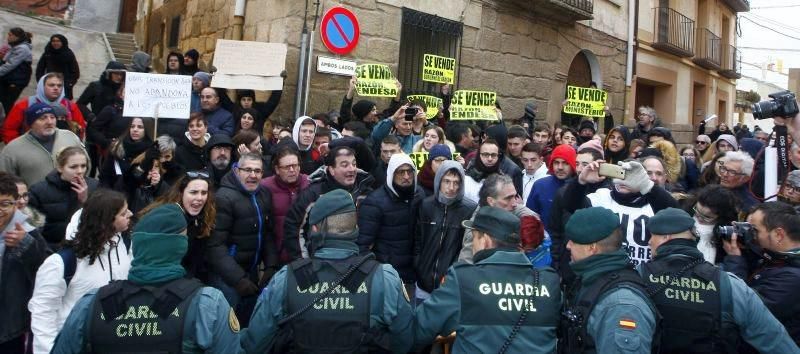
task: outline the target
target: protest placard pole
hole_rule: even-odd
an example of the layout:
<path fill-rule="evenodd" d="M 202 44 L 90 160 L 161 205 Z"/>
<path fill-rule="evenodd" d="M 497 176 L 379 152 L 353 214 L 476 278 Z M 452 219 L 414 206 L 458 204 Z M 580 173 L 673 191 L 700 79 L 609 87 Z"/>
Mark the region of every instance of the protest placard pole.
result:
<path fill-rule="evenodd" d="M 154 119 L 154 129 L 152 137 L 154 137 L 154 139 L 158 137 L 157 133 L 158 131 L 157 129 L 158 121 L 160 106 L 161 106 L 160 103 L 156 105 L 153 117 Z"/>

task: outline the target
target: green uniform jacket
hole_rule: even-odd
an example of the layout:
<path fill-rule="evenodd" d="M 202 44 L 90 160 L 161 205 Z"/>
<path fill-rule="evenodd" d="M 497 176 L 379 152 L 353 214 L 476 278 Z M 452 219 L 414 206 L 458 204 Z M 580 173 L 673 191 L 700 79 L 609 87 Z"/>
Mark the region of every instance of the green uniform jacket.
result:
<path fill-rule="evenodd" d="M 381 264 L 381 270 L 375 272 L 370 293 L 371 310 L 370 321 L 370 327 L 381 327 L 388 331 L 392 339 L 392 352 L 397 353 L 407 353 L 412 344 L 412 320 L 413 312 L 398 273 L 389 264 Z M 239 353 L 265 353 L 270 347 L 278 329 L 277 325 L 280 320 L 289 315 L 284 310 L 287 280 L 287 266 L 284 266 L 271 280 L 267 287 L 263 290 L 259 297 L 248 328 L 243 331 L 241 343 L 242 347 Z M 344 259 L 358 254 L 358 249 L 354 244 L 352 249 L 333 248 L 325 247 L 315 252 L 314 257 L 321 259 Z"/>
<path fill-rule="evenodd" d="M 596 342 L 594 350 L 585 349 L 583 353 L 650 353 L 652 340 L 656 327 L 654 308 L 646 294 L 627 286 L 622 285 L 600 295 L 597 303 L 586 321 L 586 334 Z M 629 257 L 625 251 L 621 250 L 604 254 L 598 254 L 582 260 L 571 263 L 573 269 L 583 282 L 581 289 L 586 289 L 595 281 L 609 272 L 628 267 Z M 572 299 L 570 303 L 574 303 L 576 299 Z M 575 298 L 581 298 L 579 293 Z"/>
<path fill-rule="evenodd" d="M 230 317 L 232 313 L 229 305 L 220 291 L 210 287 L 203 287 L 193 298 L 188 310 L 187 318 L 184 323 L 183 353 L 218 353 L 222 354 L 235 352 L 239 345 L 238 321 Z M 92 312 L 92 306 L 97 290 L 93 290 L 80 299 L 72 310 L 56 340 L 51 354 L 86 353 L 88 322 Z"/>
<path fill-rule="evenodd" d="M 515 323 L 510 323 L 505 326 L 467 326 L 460 323 L 461 316 L 461 291 L 455 268 L 450 266 L 443 285 L 432 293 L 430 298 L 416 307 L 415 330 L 415 343 L 417 348 L 432 344 L 437 335 L 447 336 L 454 331 L 457 333 L 452 349 L 452 353 L 484 353 L 497 352 L 507 339 Z M 551 327 L 530 327 L 533 331 L 524 328 L 515 338 L 508 352 L 551 353 L 556 351 L 556 326 Z M 523 253 L 497 250 L 492 255 L 476 262 L 475 266 L 490 264 L 531 268 L 530 262 Z M 548 289 L 551 305 L 559 308 L 555 310 L 559 313 L 562 304 L 560 288 Z M 556 272 L 550 268 L 541 268 L 540 273 L 540 285 L 545 283 L 544 277 L 554 277 L 558 283 Z M 541 293 L 534 301 L 540 301 L 546 299 Z M 529 312 L 527 316 L 536 316 L 536 312 Z M 475 308 L 474 311 L 487 311 L 482 308 Z M 521 352 L 514 348 L 524 348 Z M 461 262 L 458 266 L 465 265 Z"/>
<path fill-rule="evenodd" d="M 735 323 L 742 338 L 761 353 L 767 354 L 772 353 L 800 353 L 800 350 L 781 323 L 774 317 L 757 294 L 741 279 L 730 273 L 721 271 L 720 276 L 727 276 L 730 284 L 730 292 L 725 292 L 725 287 L 721 287 L 720 296 L 730 297 L 733 313 L 722 312 L 722 321 Z M 693 258 L 680 252 L 680 247 L 663 247 L 670 243 L 659 246 L 659 253 L 652 262 L 674 258 L 686 258 L 687 265 Z M 722 284 L 724 279 L 720 279 Z"/>

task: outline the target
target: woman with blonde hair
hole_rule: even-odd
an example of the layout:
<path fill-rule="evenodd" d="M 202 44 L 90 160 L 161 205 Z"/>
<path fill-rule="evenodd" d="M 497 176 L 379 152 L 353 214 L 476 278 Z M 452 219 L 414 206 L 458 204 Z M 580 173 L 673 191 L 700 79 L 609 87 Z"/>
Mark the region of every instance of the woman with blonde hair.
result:
<path fill-rule="evenodd" d="M 430 125 L 422 129 L 423 138 L 413 145 L 412 152 L 429 152 L 432 147 L 438 144 L 446 144 L 451 151 L 456 151 L 453 143 L 445 139 L 445 135 L 444 131 L 441 127 L 434 125 Z"/>

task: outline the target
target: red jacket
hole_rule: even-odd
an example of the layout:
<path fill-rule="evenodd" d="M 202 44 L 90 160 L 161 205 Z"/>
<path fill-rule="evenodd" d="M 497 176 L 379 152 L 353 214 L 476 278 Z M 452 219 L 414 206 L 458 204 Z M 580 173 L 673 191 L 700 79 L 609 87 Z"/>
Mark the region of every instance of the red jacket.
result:
<path fill-rule="evenodd" d="M 2 127 L 2 140 L 6 145 L 16 138 L 22 135 L 29 130 L 29 126 L 25 125 L 24 112 L 29 106 L 30 102 L 37 99 L 34 97 L 28 97 L 18 101 L 8 113 Z M 80 110 L 76 104 L 65 98 L 59 103 L 66 108 L 67 114 L 66 120 L 77 123 L 80 128 L 78 132 L 73 131 L 81 140 L 85 139 L 86 124 L 83 116 Z"/>

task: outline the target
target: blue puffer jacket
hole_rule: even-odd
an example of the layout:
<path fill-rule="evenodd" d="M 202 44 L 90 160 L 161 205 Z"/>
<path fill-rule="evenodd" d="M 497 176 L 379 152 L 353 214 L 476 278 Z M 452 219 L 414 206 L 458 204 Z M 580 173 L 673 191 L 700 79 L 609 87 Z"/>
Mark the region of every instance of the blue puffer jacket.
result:
<path fill-rule="evenodd" d="M 405 163 L 414 166 L 409 157 L 403 154 L 396 154 L 390 161 L 387 173 L 387 184 L 369 194 L 362 202 L 358 214 L 359 236 L 357 242 L 362 253 L 371 251 L 379 262 L 390 264 L 397 270 L 404 283 L 413 283 L 416 277 L 413 266 L 414 250 L 414 238 L 415 214 L 425 196 L 424 191 L 417 186 L 413 198 L 409 201 L 401 199 L 395 191 L 392 185 L 392 178 L 396 169 Z"/>

